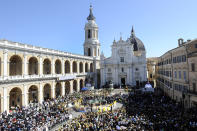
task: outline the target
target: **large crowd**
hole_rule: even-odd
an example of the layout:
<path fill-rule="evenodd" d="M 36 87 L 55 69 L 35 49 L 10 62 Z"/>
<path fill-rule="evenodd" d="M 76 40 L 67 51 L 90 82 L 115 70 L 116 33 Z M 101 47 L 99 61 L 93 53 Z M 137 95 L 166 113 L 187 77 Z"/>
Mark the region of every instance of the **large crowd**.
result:
<path fill-rule="evenodd" d="M 105 131 L 126 130 L 134 130 L 138 131 L 149 130 L 156 130 L 160 131 L 167 130 L 182 130 L 186 131 L 193 130 L 197 130 L 197 111 L 195 108 L 187 109 L 183 109 L 182 105 L 172 100 L 168 97 L 161 95 L 156 95 L 153 93 L 148 93 L 146 94 L 133 94 L 126 98 L 126 97 L 121 99 L 120 102 L 122 102 L 124 106 L 122 108 L 114 110 L 107 112 L 89 112 L 84 114 L 79 117 L 67 122 L 60 130 L 68 131 L 72 130 L 93 131 Z"/>
<path fill-rule="evenodd" d="M 166 96 L 161 95 L 149 94 L 143 94 L 139 95 L 131 95 L 128 99 L 128 101 L 126 105 L 127 110 L 127 114 L 131 116 L 135 116 L 136 115 L 145 117 L 147 121 L 146 124 L 150 125 L 147 127 L 143 125 L 142 126 L 146 129 L 153 130 L 151 129 L 158 130 L 162 129 L 165 130 L 190 130 L 197 129 L 197 112 L 196 108 L 186 109 L 184 109 L 182 105 L 179 103 L 177 103 L 173 100 Z"/>
<path fill-rule="evenodd" d="M 169 98 L 165 96 L 152 93 L 140 94 L 131 94 L 127 96 L 119 94 L 106 96 L 102 95 L 97 95 L 90 93 L 82 96 L 80 95 L 77 99 L 77 95 L 72 95 L 65 97 L 61 97 L 54 99 L 50 99 L 45 101 L 41 104 L 37 104 L 29 107 L 17 108 L 10 113 L 4 112 L 1 114 L 0 121 L 0 130 L 5 131 L 35 130 L 40 131 L 49 129 L 49 130 L 63 122 L 63 124 L 58 130 L 69 131 L 105 131 L 128 130 L 134 130 L 138 131 L 149 130 L 197 130 L 197 112 L 195 108 L 189 109 L 183 109 L 182 105 Z M 68 107 L 69 103 L 75 104 L 74 103 L 75 100 L 82 99 L 82 104 L 88 107 L 91 105 L 87 101 L 94 99 L 100 99 L 105 101 L 100 104 L 109 104 L 116 101 L 124 105 L 120 108 L 116 109 L 107 111 L 90 111 L 83 113 L 77 117 L 69 119 L 70 115 L 70 108 Z"/>
<path fill-rule="evenodd" d="M 21 108 L 17 107 L 9 113 L 5 112 L 2 113 L 0 119 L 0 130 L 3 131 L 16 131 L 25 130 L 29 131 L 31 130 L 35 130 L 39 131 L 46 130 L 50 129 L 57 124 L 58 124 L 69 119 L 69 111 L 67 107 L 66 109 L 68 102 L 72 101 L 72 97 L 60 97 L 56 99 L 49 99 L 45 101 L 41 104 L 31 104 L 27 107 L 23 107 Z"/>

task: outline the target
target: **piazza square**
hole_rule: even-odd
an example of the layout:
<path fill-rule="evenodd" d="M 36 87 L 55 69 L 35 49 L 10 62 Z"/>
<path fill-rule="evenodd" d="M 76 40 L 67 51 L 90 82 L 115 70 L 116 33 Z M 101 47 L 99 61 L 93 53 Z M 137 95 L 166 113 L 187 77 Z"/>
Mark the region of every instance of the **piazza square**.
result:
<path fill-rule="evenodd" d="M 183 131 L 197 130 L 197 89 L 196 85 L 197 81 L 197 45 L 196 30 L 191 30 L 191 39 L 185 39 L 178 37 L 182 33 L 184 37 L 189 35 L 188 30 L 175 31 L 166 25 L 163 28 L 159 22 L 160 29 L 153 24 L 149 25 L 152 30 L 144 24 L 150 21 L 136 21 L 141 18 L 134 15 L 132 18 L 124 17 L 126 21 L 122 20 L 124 14 L 115 13 L 121 18 L 114 20 L 110 10 L 104 11 L 105 8 L 113 10 L 113 7 L 104 6 L 102 11 L 101 1 L 92 3 L 84 2 L 79 9 L 80 1 L 76 6 L 76 10 L 70 9 L 69 5 L 75 5 L 75 2 L 69 2 L 65 10 L 71 10 L 65 14 L 60 11 L 62 7 L 57 3 L 47 3 L 48 12 L 43 10 L 49 16 L 42 16 L 42 12 L 38 14 L 29 8 L 28 12 L 33 13 L 32 17 L 20 7 L 22 12 L 19 16 L 25 19 L 31 17 L 32 22 L 24 25 L 25 29 L 27 24 L 32 27 L 29 31 L 31 35 L 28 38 L 28 32 L 23 34 L 24 41 L 29 40 L 31 44 L 27 44 L 21 40 L 14 42 L 18 39 L 21 39 L 20 35 L 12 35 L 12 33 L 6 32 L 0 31 L 0 131 L 120 131 L 143 131 L 150 130 L 154 131 L 177 130 Z M 45 26 L 35 29 L 39 32 L 33 32 L 34 23 L 41 24 L 43 20 L 47 28 L 53 29 L 47 21 L 44 21 L 45 17 L 49 19 L 54 14 L 50 14 L 52 4 L 54 7 L 55 17 L 53 22 L 59 22 L 59 16 L 63 15 L 68 17 L 61 20 L 73 23 L 67 27 L 66 36 L 56 41 L 64 41 L 62 45 L 54 42 L 36 45 L 35 41 L 40 38 L 43 40 L 61 38 L 58 33 L 54 32 L 53 38 L 49 37 L 50 33 L 46 31 L 46 36 L 41 36 L 35 40 L 33 34 L 41 35 L 40 31 L 44 30 Z M 121 22 L 125 32 L 121 32 L 118 38 L 111 39 L 109 32 L 120 31 L 118 27 L 111 27 Z M 115 8 L 120 7 L 125 14 L 130 14 L 124 10 L 135 9 L 134 5 L 130 8 L 131 2 L 123 2 L 126 7 L 117 6 L 119 2 L 112 2 Z M 154 30 L 167 30 L 168 34 L 164 35 L 165 40 L 163 42 L 167 45 L 161 45 L 162 39 L 158 36 L 165 33 L 156 32 L 155 34 Z M 19 28 L 18 31 L 23 30 L 22 25 L 18 23 L 17 18 L 13 25 Z M 33 20 L 33 17 L 40 17 L 41 20 L 37 22 Z M 79 32 L 75 32 L 75 28 L 80 27 L 82 23 L 83 25 Z M 61 30 L 65 28 L 54 24 L 55 28 Z M 19 7 L 28 3 L 15 3 Z M 85 7 L 89 14 L 84 14 L 83 7 Z M 68 38 L 72 43 L 64 43 Z M 82 20 L 78 19 L 85 15 L 87 17 Z M 156 16 L 162 17 L 158 13 L 154 18 L 157 22 Z M 145 9 L 138 13 L 146 13 Z M 163 13 L 164 9 L 157 9 Z M 6 12 L 11 16 L 13 12 Z M 77 36 L 72 36 L 73 31 Z M 74 19 L 78 20 L 76 25 Z M 1 22 L 6 26 L 6 22 Z M 80 40 L 80 44 L 75 42 Z M 174 11 L 176 15 L 180 14 Z M 174 39 L 176 43 L 172 43 Z"/>

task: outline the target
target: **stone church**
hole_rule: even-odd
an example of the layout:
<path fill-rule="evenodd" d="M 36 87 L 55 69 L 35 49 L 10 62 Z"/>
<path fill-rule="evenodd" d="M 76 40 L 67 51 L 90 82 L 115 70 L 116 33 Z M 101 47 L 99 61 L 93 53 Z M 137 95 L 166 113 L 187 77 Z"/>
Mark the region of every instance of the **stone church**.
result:
<path fill-rule="evenodd" d="M 102 52 L 101 57 L 100 65 L 101 67 L 100 71 L 101 75 L 101 86 L 105 85 L 106 84 L 111 81 L 112 81 L 114 85 L 122 86 L 126 85 L 130 85 L 133 86 L 138 85 L 143 82 L 147 81 L 146 55 L 146 51 L 143 43 L 140 39 L 136 37 L 133 27 L 132 28 L 131 34 L 130 36 L 127 40 L 123 40 L 120 36 L 120 40 L 116 42 L 114 39 L 112 46 L 111 47 L 112 52 L 111 57 L 105 58 L 104 54 Z"/>

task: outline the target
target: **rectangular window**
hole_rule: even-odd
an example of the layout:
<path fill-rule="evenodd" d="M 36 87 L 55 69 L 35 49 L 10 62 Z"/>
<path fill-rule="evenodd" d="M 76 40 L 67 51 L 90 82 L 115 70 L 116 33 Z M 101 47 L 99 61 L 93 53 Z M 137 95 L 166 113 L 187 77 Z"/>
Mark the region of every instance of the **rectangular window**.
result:
<path fill-rule="evenodd" d="M 176 70 L 174 74 L 175 76 L 173 77 L 177 78 L 177 74 Z"/>
<path fill-rule="evenodd" d="M 124 68 L 120 69 L 123 71 L 121 72 L 124 72 Z"/>
<path fill-rule="evenodd" d="M 192 71 L 195 71 L 195 63 L 192 63 L 191 66 Z"/>
<path fill-rule="evenodd" d="M 186 71 L 183 71 L 184 80 L 186 80 Z"/>
<path fill-rule="evenodd" d="M 179 79 L 181 79 L 181 71 L 179 71 Z"/>
<path fill-rule="evenodd" d="M 173 63 L 176 63 L 177 61 L 177 57 L 173 57 Z"/>
<path fill-rule="evenodd" d="M 197 48 L 197 44 L 195 44 L 195 48 Z"/>
<path fill-rule="evenodd" d="M 169 59 L 169 64 L 171 64 L 171 59 Z"/>
<path fill-rule="evenodd" d="M 186 62 L 186 55 L 182 55 L 182 62 Z"/>
<path fill-rule="evenodd" d="M 120 57 L 120 62 L 124 62 L 124 57 Z"/>
<path fill-rule="evenodd" d="M 108 68 L 108 72 L 111 72 L 111 68 Z"/>

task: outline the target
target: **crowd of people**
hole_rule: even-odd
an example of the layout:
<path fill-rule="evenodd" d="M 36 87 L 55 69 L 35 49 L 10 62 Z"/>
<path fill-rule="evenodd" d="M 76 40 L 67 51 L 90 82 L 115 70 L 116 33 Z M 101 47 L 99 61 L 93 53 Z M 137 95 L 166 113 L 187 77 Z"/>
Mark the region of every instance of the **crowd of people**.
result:
<path fill-rule="evenodd" d="M 182 105 L 178 103 L 166 96 L 161 95 L 149 94 L 139 94 L 137 95 L 131 95 L 128 99 L 128 101 L 126 105 L 127 110 L 127 114 L 131 116 L 136 115 L 141 116 L 145 116 L 146 119 L 150 126 L 148 127 L 145 126 L 146 129 L 153 130 L 151 129 L 158 130 L 162 130 L 160 129 L 167 130 L 190 130 L 197 129 L 197 112 L 196 108 L 186 109 L 184 109 Z"/>
<path fill-rule="evenodd" d="M 79 96 L 75 95 L 69 95 L 65 97 L 59 97 L 55 99 L 50 99 L 45 101 L 41 104 L 37 104 L 31 105 L 31 103 L 29 107 L 17 108 L 13 111 L 11 113 L 3 112 L 0 117 L 0 130 L 5 131 L 35 130 L 40 131 L 51 129 L 61 123 L 64 123 L 58 130 L 65 131 L 79 131 L 77 130 L 86 131 L 104 131 L 127 130 L 168 130 L 193 130 L 197 129 L 197 112 L 195 108 L 184 110 L 181 104 L 177 103 L 169 98 L 165 96 L 152 93 L 140 94 L 120 95 L 122 94 L 108 95 L 107 96 L 101 95 L 97 95 L 91 92 L 84 94 L 83 96 L 79 92 Z M 88 100 L 101 99 L 105 101 L 105 102 L 101 104 L 109 104 L 116 101 L 124 105 L 120 108 L 116 109 L 107 111 L 90 111 L 83 113 L 77 117 L 70 119 L 71 107 L 67 106 L 71 103 L 74 104 L 74 100 L 83 99 L 81 104 L 88 106 L 89 108 L 89 103 L 87 103 Z"/>
<path fill-rule="evenodd" d="M 34 131 L 35 130 L 39 131 L 51 129 L 54 126 L 69 119 L 69 111 L 67 107 L 68 103 L 72 101 L 73 99 L 73 97 L 58 97 L 60 98 L 53 99 L 49 99 L 45 101 L 41 104 L 31 104 L 27 107 L 23 107 L 21 108 L 17 107 L 9 113 L 5 112 L 2 113 L 0 119 L 0 130 L 3 131 L 16 131 L 25 130 L 30 131 L 30 130 Z"/>
<path fill-rule="evenodd" d="M 197 112 L 195 108 L 187 109 L 183 109 L 182 104 L 178 103 L 166 96 L 161 95 L 157 95 L 153 93 L 148 93 L 144 94 L 133 94 L 126 98 L 120 98 L 123 100 L 119 100 L 125 105 L 121 108 L 107 112 L 89 112 L 84 114 L 79 117 L 67 122 L 61 130 L 67 131 L 71 130 L 94 131 L 99 131 L 104 130 L 104 131 L 127 130 L 135 130 L 139 131 L 148 130 L 156 130 L 160 131 L 165 130 L 197 130 Z"/>
<path fill-rule="evenodd" d="M 68 95 L 64 97 L 60 97 L 52 99 L 48 99 L 48 100 L 42 102 L 41 104 L 37 103 L 32 103 L 27 107 L 18 107 L 16 106 L 14 110 L 10 110 L 9 114 L 7 111 L 6 111 L 1 114 L 0 115 L 0 130 L 3 131 L 12 131 L 19 130 L 17 131 L 24 130 L 36 130 L 40 131 L 45 130 L 49 130 L 53 128 L 55 126 L 66 121 L 71 117 L 71 113 L 72 107 L 76 101 L 80 98 L 82 99 L 83 104 L 84 104 L 88 107 L 90 106 L 89 103 L 85 103 L 89 100 L 94 98 L 97 99 L 102 99 L 108 103 L 112 101 L 113 100 L 108 97 L 100 96 L 97 95 L 93 96 L 93 92 L 86 92 L 85 95 L 82 93 L 78 93 L 70 95 Z M 71 107 L 68 106 L 71 105 Z"/>

